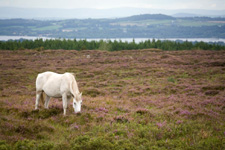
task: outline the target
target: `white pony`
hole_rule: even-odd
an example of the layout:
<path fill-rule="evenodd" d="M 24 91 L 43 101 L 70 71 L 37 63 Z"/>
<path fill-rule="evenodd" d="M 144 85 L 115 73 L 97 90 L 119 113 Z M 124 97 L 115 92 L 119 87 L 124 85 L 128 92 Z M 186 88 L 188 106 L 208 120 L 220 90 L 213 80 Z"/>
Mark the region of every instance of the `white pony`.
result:
<path fill-rule="evenodd" d="M 50 97 L 59 98 L 63 97 L 62 98 L 63 103 L 64 115 L 66 115 L 67 104 L 70 99 L 73 98 L 73 106 L 75 113 L 77 113 L 81 111 L 82 98 L 82 93 L 79 92 L 78 86 L 74 76 L 72 73 L 68 73 L 60 74 L 52 72 L 39 73 L 36 79 L 36 100 L 35 109 L 38 109 L 39 100 L 41 99 L 43 102 L 43 91 L 46 95 L 46 98 L 44 106 L 48 109 L 48 108 Z"/>

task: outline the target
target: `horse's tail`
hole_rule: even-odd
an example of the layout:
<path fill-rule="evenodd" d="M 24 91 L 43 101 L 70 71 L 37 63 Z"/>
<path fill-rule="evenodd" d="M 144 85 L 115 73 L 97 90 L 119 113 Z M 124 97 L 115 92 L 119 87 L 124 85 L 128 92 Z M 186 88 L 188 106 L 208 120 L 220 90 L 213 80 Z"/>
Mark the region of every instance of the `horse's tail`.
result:
<path fill-rule="evenodd" d="M 40 98 L 41 101 L 44 106 L 44 92 L 42 92 Z"/>

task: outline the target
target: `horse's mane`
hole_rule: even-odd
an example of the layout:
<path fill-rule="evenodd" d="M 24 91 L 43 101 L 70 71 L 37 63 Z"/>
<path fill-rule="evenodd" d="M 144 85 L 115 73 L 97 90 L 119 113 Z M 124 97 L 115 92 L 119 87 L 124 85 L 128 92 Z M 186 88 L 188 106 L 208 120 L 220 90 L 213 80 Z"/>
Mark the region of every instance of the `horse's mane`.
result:
<path fill-rule="evenodd" d="M 72 92 L 75 96 L 75 94 L 79 94 L 80 93 L 78 87 L 75 77 L 75 74 L 74 73 L 70 73 L 72 76 L 73 74 L 74 79 L 75 80 L 71 82 L 71 90 L 74 92 Z"/>

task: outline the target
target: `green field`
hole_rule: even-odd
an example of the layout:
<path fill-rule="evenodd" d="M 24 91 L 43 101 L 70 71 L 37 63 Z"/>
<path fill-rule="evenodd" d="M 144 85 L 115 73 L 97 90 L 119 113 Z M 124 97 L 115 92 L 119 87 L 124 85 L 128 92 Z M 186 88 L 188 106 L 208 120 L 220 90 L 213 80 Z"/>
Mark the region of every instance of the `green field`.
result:
<path fill-rule="evenodd" d="M 177 24 L 181 26 L 192 26 L 196 27 L 205 26 L 221 26 L 225 24 L 225 23 L 221 22 L 223 23 L 219 22 L 215 22 L 205 21 L 196 21 L 182 20 L 177 20 L 176 23 Z"/>
<path fill-rule="evenodd" d="M 112 23 L 112 25 L 128 26 L 142 26 L 157 25 L 165 25 L 170 24 L 173 22 L 170 20 L 144 20 L 140 21 L 125 21 L 116 23 Z"/>
<path fill-rule="evenodd" d="M 52 30 L 56 30 L 62 27 L 59 25 L 50 25 L 52 26 L 47 26 L 39 28 L 32 28 L 32 30 L 37 31 L 43 31 Z"/>
<path fill-rule="evenodd" d="M 225 24 L 225 22 L 220 22 L 206 21 L 190 20 L 186 20 L 178 19 L 176 20 L 150 20 L 134 21 L 126 21 L 122 22 L 114 23 L 112 25 L 129 26 L 141 26 L 158 25 L 174 25 L 190 27 L 194 27 L 209 26 L 221 26 Z"/>

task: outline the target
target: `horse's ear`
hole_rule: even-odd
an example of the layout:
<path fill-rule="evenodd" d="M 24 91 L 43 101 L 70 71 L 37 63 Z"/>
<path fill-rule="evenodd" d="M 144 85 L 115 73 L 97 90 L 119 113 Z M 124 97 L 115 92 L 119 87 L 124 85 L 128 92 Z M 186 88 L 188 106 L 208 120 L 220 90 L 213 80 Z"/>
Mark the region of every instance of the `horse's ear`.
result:
<path fill-rule="evenodd" d="M 75 73 L 70 73 L 75 77 L 76 76 Z"/>

